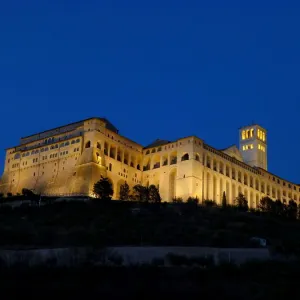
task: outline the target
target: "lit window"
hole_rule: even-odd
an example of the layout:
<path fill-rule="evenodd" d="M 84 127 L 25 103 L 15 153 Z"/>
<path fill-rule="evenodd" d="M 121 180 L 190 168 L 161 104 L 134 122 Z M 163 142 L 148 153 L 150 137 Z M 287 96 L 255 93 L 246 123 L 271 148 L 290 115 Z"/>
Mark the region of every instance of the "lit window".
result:
<path fill-rule="evenodd" d="M 242 133 L 242 140 L 246 139 L 245 138 L 245 130 L 243 130 Z"/>
<path fill-rule="evenodd" d="M 250 132 L 251 137 L 253 137 L 254 129 L 252 128 Z"/>
<path fill-rule="evenodd" d="M 258 145 L 258 149 L 260 150 L 261 149 L 261 145 L 259 143 Z"/>
<path fill-rule="evenodd" d="M 265 132 L 263 132 L 262 135 L 262 140 L 265 141 Z"/>
<path fill-rule="evenodd" d="M 253 144 L 251 144 L 250 147 L 250 149 L 253 149 Z"/>

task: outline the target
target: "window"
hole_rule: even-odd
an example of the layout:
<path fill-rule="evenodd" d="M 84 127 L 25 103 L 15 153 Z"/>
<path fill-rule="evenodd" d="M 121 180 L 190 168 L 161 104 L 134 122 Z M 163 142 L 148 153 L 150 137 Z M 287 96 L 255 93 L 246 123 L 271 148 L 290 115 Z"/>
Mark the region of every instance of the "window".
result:
<path fill-rule="evenodd" d="M 181 161 L 184 161 L 189 160 L 189 154 L 187 153 L 183 155 L 181 159 Z"/>
<path fill-rule="evenodd" d="M 242 133 L 242 140 L 245 140 L 246 138 L 245 134 L 245 130 L 243 130 Z"/>
<path fill-rule="evenodd" d="M 89 141 L 85 144 L 85 148 L 90 148 L 91 146 L 91 142 Z"/>

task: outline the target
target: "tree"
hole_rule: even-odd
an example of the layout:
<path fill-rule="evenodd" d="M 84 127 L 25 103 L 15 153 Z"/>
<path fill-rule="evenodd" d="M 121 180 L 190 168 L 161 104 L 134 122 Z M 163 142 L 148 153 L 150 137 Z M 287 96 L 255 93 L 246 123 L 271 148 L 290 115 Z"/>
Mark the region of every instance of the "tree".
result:
<path fill-rule="evenodd" d="M 285 213 L 286 209 L 284 204 L 279 200 L 277 200 L 270 206 L 272 211 L 270 211 L 276 215 L 276 216 L 280 216 L 281 217 L 285 215 Z"/>
<path fill-rule="evenodd" d="M 262 212 L 273 213 L 274 211 L 274 201 L 268 197 L 263 197 L 260 201 L 259 208 Z"/>
<path fill-rule="evenodd" d="M 286 216 L 291 219 L 296 219 L 297 217 L 297 205 L 295 201 L 294 200 L 290 200 L 288 205 L 287 208 L 287 212 Z"/>
<path fill-rule="evenodd" d="M 226 195 L 225 191 L 223 191 L 222 200 L 222 207 L 225 208 L 227 206 L 227 202 Z"/>
<path fill-rule="evenodd" d="M 27 198 L 34 197 L 35 195 L 35 194 L 32 190 L 25 188 L 23 188 L 22 191 L 22 195 Z"/>
<path fill-rule="evenodd" d="M 101 179 L 97 182 L 94 185 L 93 191 L 97 198 L 99 198 L 102 200 L 111 200 L 111 198 L 113 194 L 113 189 L 112 184 L 108 178 L 105 178 L 101 176 Z"/>
<path fill-rule="evenodd" d="M 151 185 L 148 187 L 149 186 L 136 185 L 133 189 L 134 191 L 136 200 L 143 202 L 161 203 L 161 199 L 160 194 L 158 189 L 155 185 Z"/>
<path fill-rule="evenodd" d="M 120 193 L 119 200 L 125 201 L 130 199 L 130 190 L 129 186 L 125 180 L 125 183 L 120 186 Z"/>
<path fill-rule="evenodd" d="M 149 200 L 149 192 L 148 187 L 145 187 L 139 184 L 133 187 L 134 193 L 134 198 L 138 201 L 144 202 L 148 202 Z"/>
<path fill-rule="evenodd" d="M 158 188 L 154 185 L 150 185 L 149 187 L 145 187 L 148 189 L 149 201 L 150 202 L 155 203 L 159 203 L 161 202 L 161 198 Z"/>
<path fill-rule="evenodd" d="M 248 202 L 244 195 L 241 193 L 239 193 L 239 194 L 235 200 L 235 204 L 238 208 L 239 210 L 246 211 L 248 210 Z"/>

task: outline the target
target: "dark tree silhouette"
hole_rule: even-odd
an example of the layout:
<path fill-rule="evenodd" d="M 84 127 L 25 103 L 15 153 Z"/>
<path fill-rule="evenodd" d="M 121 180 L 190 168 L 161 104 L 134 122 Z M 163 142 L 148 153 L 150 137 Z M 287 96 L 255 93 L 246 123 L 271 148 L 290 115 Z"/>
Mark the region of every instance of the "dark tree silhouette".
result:
<path fill-rule="evenodd" d="M 156 203 L 160 203 L 161 201 L 161 197 L 158 189 L 155 185 L 151 185 L 146 189 L 148 189 L 149 201 L 149 202 Z"/>
<path fill-rule="evenodd" d="M 248 210 L 248 202 L 244 195 L 241 193 L 239 193 L 239 194 L 235 200 L 235 204 L 239 210 L 246 211 Z"/>
<path fill-rule="evenodd" d="M 161 201 L 161 199 L 158 188 L 154 185 L 147 186 L 137 185 L 133 188 L 134 191 L 136 200 L 144 202 L 160 203 Z"/>
<path fill-rule="evenodd" d="M 227 202 L 226 195 L 225 191 L 223 191 L 222 200 L 222 207 L 225 208 L 227 206 Z"/>
<path fill-rule="evenodd" d="M 287 211 L 286 216 L 290 219 L 296 219 L 297 217 L 297 205 L 295 201 L 294 200 L 290 200 L 286 210 Z"/>
<path fill-rule="evenodd" d="M 130 190 L 129 186 L 125 180 L 125 183 L 120 186 L 120 193 L 119 200 L 121 200 L 125 201 L 130 199 Z"/>
<path fill-rule="evenodd" d="M 274 211 L 274 201 L 268 197 L 263 197 L 260 201 L 259 208 L 262 212 L 271 213 L 275 212 Z"/>
<path fill-rule="evenodd" d="M 101 199 L 102 200 L 111 200 L 113 193 L 112 183 L 110 182 L 108 178 L 101 177 L 101 179 L 97 182 L 94 184 L 94 188 L 93 191 L 97 198 Z"/>
<path fill-rule="evenodd" d="M 139 184 L 133 187 L 134 193 L 134 198 L 138 201 L 144 202 L 148 202 L 149 200 L 149 192 L 148 188 Z"/>

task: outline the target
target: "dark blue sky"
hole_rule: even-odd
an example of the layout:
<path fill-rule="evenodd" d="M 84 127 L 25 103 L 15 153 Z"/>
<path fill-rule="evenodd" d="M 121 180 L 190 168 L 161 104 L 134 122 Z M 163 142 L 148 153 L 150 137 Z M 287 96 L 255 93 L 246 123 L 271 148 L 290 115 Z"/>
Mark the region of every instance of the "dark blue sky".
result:
<path fill-rule="evenodd" d="M 2 136 L 0 140 L 0 169 L 3 169 L 4 149 L 18 144 L 20 137 L 93 116 L 104 116 L 117 126 L 122 134 L 145 145 L 157 138 L 174 139 L 189 135 L 197 135 L 216 148 L 222 148 L 238 142 L 238 128 L 254 121 L 268 129 L 268 154 L 269 170 L 287 179 L 300 183 L 299 87 L 300 77 L 300 1 L 223 1 L 155 0 L 147 1 L 135 0 L 117 1 L 12 0 L 0 2 L 0 91 Z"/>

